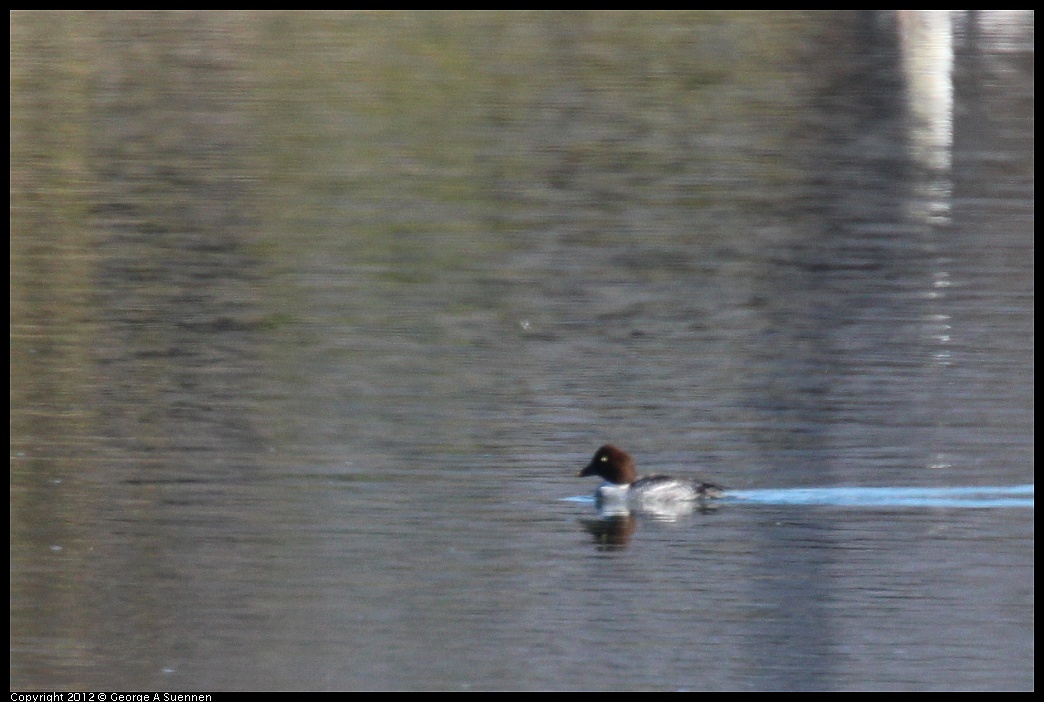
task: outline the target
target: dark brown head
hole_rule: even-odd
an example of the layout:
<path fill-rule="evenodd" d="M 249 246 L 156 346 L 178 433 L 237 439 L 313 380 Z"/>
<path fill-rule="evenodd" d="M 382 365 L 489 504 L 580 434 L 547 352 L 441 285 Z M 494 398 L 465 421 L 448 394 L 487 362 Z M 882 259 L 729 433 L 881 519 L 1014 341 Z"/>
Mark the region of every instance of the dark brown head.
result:
<path fill-rule="evenodd" d="M 611 483 L 619 485 L 628 485 L 634 482 L 637 477 L 634 461 L 628 453 L 610 444 L 600 447 L 588 465 L 579 473 L 579 477 L 598 476 Z"/>

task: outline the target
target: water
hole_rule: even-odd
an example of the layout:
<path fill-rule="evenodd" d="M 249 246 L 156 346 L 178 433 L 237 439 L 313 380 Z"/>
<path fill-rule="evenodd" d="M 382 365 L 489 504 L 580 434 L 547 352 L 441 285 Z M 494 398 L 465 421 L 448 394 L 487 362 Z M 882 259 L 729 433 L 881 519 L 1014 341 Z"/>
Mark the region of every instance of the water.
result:
<path fill-rule="evenodd" d="M 839 689 L 1033 689 L 1033 14 L 693 13 L 584 14 L 18 13 L 11 16 L 11 689 Z M 668 522 L 635 517 L 608 522 L 568 498 L 594 488 L 575 474 L 606 440 L 628 448 L 643 469 L 711 479 L 745 498 Z"/>

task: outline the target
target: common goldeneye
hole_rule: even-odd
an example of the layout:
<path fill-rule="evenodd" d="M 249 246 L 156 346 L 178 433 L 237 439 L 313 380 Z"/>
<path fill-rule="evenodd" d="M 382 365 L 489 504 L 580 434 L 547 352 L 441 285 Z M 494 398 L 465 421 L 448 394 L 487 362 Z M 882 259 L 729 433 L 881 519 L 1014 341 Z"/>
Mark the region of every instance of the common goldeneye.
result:
<path fill-rule="evenodd" d="M 722 496 L 724 490 L 718 485 L 656 474 L 638 478 L 633 458 L 625 451 L 607 443 L 599 448 L 588 465 L 580 472 L 578 477 L 598 476 L 606 480 L 595 492 L 596 507 L 604 513 L 619 514 L 635 511 L 666 515 L 691 510 L 694 504 Z"/>

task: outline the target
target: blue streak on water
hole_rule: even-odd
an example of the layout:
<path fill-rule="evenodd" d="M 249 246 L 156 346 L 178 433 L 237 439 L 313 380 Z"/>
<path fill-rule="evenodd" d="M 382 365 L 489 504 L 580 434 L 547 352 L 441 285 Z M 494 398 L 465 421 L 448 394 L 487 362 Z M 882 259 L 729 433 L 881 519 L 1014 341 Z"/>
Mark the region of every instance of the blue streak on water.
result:
<path fill-rule="evenodd" d="M 1034 484 L 1011 486 L 914 488 L 910 487 L 851 487 L 730 490 L 718 503 L 742 503 L 772 505 L 814 505 L 868 507 L 931 507 L 994 508 L 1007 507 L 1034 508 Z M 589 496 L 563 498 L 567 501 L 589 503 L 593 502 L 593 497 Z"/>
<path fill-rule="evenodd" d="M 1001 507 L 1034 507 L 1034 484 L 1021 486 L 908 488 L 890 487 L 852 487 L 743 490 L 729 492 L 724 501 L 782 505 L 789 504 L 798 505 L 932 507 L 992 508 Z"/>

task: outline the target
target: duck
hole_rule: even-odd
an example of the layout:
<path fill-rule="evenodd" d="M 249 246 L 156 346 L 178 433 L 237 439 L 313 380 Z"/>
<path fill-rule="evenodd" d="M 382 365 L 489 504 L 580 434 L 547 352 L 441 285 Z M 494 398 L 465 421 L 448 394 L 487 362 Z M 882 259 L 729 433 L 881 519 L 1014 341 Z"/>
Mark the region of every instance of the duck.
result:
<path fill-rule="evenodd" d="M 611 444 L 605 444 L 597 450 L 588 465 L 579 472 L 578 477 L 598 476 L 604 481 L 595 492 L 595 506 L 604 514 L 626 514 L 633 511 L 667 515 L 689 511 L 695 506 L 720 497 L 726 490 L 717 484 L 657 474 L 638 477 L 634 459 L 629 453 Z"/>

